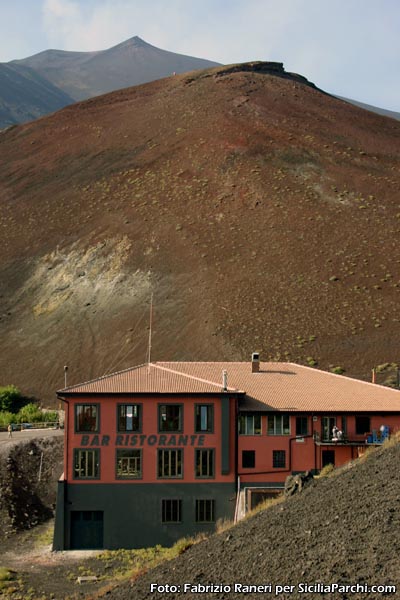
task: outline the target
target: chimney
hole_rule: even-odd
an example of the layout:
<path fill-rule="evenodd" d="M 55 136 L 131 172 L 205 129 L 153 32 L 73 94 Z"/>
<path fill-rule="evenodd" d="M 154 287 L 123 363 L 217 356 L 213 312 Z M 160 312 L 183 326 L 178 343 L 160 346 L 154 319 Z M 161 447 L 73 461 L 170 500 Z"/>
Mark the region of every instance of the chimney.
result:
<path fill-rule="evenodd" d="M 259 353 L 255 352 L 253 352 L 252 355 L 252 373 L 258 373 L 259 371 L 260 364 L 259 357 Z"/>
<path fill-rule="evenodd" d="M 222 372 L 222 379 L 223 387 L 223 391 L 227 391 L 227 372 L 228 371 L 224 370 Z"/>
<path fill-rule="evenodd" d="M 376 371 L 374 367 L 372 370 L 372 383 L 375 384 L 376 382 Z"/>

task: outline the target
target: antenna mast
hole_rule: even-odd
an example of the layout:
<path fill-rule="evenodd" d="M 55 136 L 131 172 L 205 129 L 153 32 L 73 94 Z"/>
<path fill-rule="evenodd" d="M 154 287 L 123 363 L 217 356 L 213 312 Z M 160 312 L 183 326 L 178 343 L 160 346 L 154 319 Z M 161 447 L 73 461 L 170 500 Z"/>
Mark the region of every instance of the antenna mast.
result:
<path fill-rule="evenodd" d="M 153 310 L 153 293 L 151 294 L 150 309 L 150 319 L 149 330 L 148 351 L 148 372 L 150 372 L 151 352 L 152 334 L 152 330 Z"/>

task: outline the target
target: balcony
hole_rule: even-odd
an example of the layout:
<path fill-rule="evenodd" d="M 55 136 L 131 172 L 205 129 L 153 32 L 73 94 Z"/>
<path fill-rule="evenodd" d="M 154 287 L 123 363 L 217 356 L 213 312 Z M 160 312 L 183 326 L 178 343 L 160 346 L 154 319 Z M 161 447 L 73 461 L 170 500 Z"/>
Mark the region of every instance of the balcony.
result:
<path fill-rule="evenodd" d="M 335 438 L 322 438 L 318 432 L 314 432 L 314 441 L 317 446 L 354 446 L 369 445 L 374 446 L 383 444 L 386 439 L 389 439 L 390 435 L 390 431 L 389 426 L 382 425 L 382 427 L 378 430 L 372 430 L 372 432 L 365 433 L 363 438 L 359 437 L 351 439 L 345 433 Z"/>

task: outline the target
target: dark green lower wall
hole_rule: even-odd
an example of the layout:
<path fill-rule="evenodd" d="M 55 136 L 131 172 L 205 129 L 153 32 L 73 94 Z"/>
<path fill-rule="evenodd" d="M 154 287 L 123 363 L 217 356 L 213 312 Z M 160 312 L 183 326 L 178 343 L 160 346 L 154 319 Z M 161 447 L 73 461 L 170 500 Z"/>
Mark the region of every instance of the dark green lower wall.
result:
<path fill-rule="evenodd" d="M 71 511 L 103 511 L 103 546 L 107 549 L 152 547 L 156 545 L 169 546 L 182 537 L 215 529 L 215 523 L 195 523 L 195 499 L 215 499 L 215 521 L 221 518 L 232 519 L 235 511 L 236 493 L 234 484 L 203 483 L 189 484 L 137 484 L 133 485 L 121 484 L 69 484 L 59 482 L 53 550 L 67 550 L 71 548 Z M 161 507 L 163 499 L 182 499 L 182 519 L 180 523 L 161 523 Z"/>
<path fill-rule="evenodd" d="M 53 550 L 62 550 L 63 548 L 65 533 L 65 516 L 64 512 L 65 498 L 65 494 L 66 482 L 62 480 L 59 480 L 57 486 L 56 506 L 55 515 L 54 537 L 53 542 Z"/>

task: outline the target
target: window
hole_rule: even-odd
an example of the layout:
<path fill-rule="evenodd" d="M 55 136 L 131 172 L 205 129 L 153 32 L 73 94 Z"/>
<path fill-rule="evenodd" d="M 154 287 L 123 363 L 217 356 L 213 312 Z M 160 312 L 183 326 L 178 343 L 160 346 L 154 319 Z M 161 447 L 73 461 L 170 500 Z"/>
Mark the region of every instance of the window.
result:
<path fill-rule="evenodd" d="M 181 522 L 182 508 L 182 501 L 175 499 L 162 499 L 162 523 L 177 523 Z"/>
<path fill-rule="evenodd" d="M 209 404 L 204 405 L 195 405 L 195 433 L 203 432 L 207 432 L 209 433 L 213 431 L 213 405 Z"/>
<path fill-rule="evenodd" d="M 97 449 L 90 450 L 84 449 L 74 449 L 74 478 L 85 479 L 92 479 L 99 478 L 99 450 Z"/>
<path fill-rule="evenodd" d="M 241 414 L 243 415 L 239 415 L 239 420 L 238 424 L 239 428 L 239 434 L 244 435 L 261 435 L 261 415 L 245 415 Z"/>
<path fill-rule="evenodd" d="M 242 467 L 245 468 L 255 468 L 255 451 L 253 450 L 243 450 L 242 453 Z"/>
<path fill-rule="evenodd" d="M 99 429 L 99 418 L 98 420 L 99 412 L 99 408 L 97 404 L 77 404 L 75 407 L 75 430 L 77 433 L 82 432 L 97 432 Z"/>
<path fill-rule="evenodd" d="M 163 478 L 178 478 L 182 477 L 183 469 L 183 450 L 177 449 L 172 449 L 170 450 L 158 450 L 158 477 Z"/>
<path fill-rule="evenodd" d="M 296 418 L 296 436 L 306 436 L 308 433 L 308 418 L 305 416 L 299 416 L 297 417 Z"/>
<path fill-rule="evenodd" d="M 333 429 L 336 425 L 336 417 L 323 416 L 321 419 L 321 427 L 322 441 L 331 441 L 333 436 Z"/>
<path fill-rule="evenodd" d="M 159 405 L 159 431 L 176 432 L 182 431 L 182 422 L 183 406 L 174 404 L 168 404 L 164 405 Z"/>
<path fill-rule="evenodd" d="M 214 476 L 214 449 L 196 449 L 195 454 L 195 473 L 196 477 L 201 478 L 209 478 Z"/>
<path fill-rule="evenodd" d="M 290 435 L 290 422 L 288 414 L 281 414 L 277 415 L 268 415 L 268 435 Z"/>
<path fill-rule="evenodd" d="M 139 478 L 142 476 L 141 469 L 141 450 L 137 449 L 117 449 L 116 460 L 117 458 L 117 469 L 116 476 L 117 478 L 130 479 Z"/>
<path fill-rule="evenodd" d="M 124 404 L 122 405 L 118 405 L 117 412 L 117 423 L 118 431 L 122 432 L 141 431 L 141 405 L 137 404 Z"/>
<path fill-rule="evenodd" d="M 286 451 L 284 450 L 274 450 L 273 453 L 273 468 L 285 468 L 286 466 Z"/>
<path fill-rule="evenodd" d="M 370 417 L 366 416 L 357 416 L 355 417 L 356 427 L 356 435 L 360 435 L 371 432 L 370 423 Z"/>
<path fill-rule="evenodd" d="M 215 500 L 207 499 L 200 499 L 196 501 L 196 522 L 215 522 Z"/>

